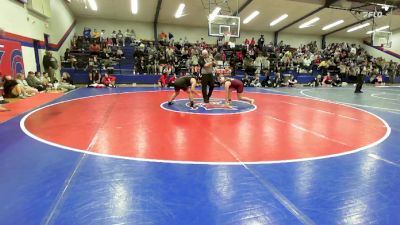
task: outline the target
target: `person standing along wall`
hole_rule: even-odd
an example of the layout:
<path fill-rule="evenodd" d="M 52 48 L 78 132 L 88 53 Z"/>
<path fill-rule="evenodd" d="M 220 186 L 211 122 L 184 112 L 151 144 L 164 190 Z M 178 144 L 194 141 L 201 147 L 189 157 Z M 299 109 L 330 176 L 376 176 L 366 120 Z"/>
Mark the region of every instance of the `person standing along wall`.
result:
<path fill-rule="evenodd" d="M 43 64 L 46 74 L 47 72 L 51 80 L 51 83 L 53 83 L 58 80 L 55 77 L 55 73 L 58 68 L 58 63 L 56 58 L 52 56 L 52 53 L 48 51 L 46 51 L 46 53 L 44 57 L 43 58 Z"/>

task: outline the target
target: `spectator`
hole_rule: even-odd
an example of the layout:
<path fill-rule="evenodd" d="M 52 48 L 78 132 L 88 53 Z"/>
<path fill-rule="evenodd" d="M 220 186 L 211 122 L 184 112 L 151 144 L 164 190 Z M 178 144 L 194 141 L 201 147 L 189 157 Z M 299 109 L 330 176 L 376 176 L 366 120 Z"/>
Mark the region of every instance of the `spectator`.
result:
<path fill-rule="evenodd" d="M 264 39 L 264 35 L 261 34 L 261 35 L 257 42 L 258 46 L 259 49 L 263 49 L 265 40 Z"/>
<path fill-rule="evenodd" d="M 91 29 L 86 27 L 85 27 L 83 32 L 83 36 L 85 39 L 86 40 L 90 40 L 91 38 Z"/>
<path fill-rule="evenodd" d="M 305 58 L 304 56 L 303 63 L 303 68 L 308 72 L 310 72 L 311 68 L 311 63 L 312 63 L 311 59 L 307 56 Z"/>
<path fill-rule="evenodd" d="M 253 36 L 250 42 L 249 47 L 252 48 L 255 46 L 256 42 L 254 37 Z"/>
<path fill-rule="evenodd" d="M 165 73 L 163 72 L 158 82 L 158 85 L 163 88 L 167 86 L 168 82 L 168 77 L 167 73 Z"/>
<path fill-rule="evenodd" d="M 7 75 L 3 77 L 5 78 L 3 86 L 4 88 L 4 97 L 9 98 L 15 98 L 19 97 L 19 98 L 23 99 L 27 97 L 30 97 L 30 95 L 26 93 L 26 92 L 22 85 L 18 84 L 19 83 L 10 76 L 11 75 Z"/>
<path fill-rule="evenodd" d="M 118 44 L 118 46 L 125 46 L 124 41 L 124 36 L 121 31 L 120 29 L 116 35 L 117 40 Z"/>
<path fill-rule="evenodd" d="M 53 87 L 53 84 L 52 84 L 50 79 L 48 75 L 48 73 L 44 72 L 42 73 L 44 74 L 40 74 L 40 72 L 36 72 L 35 75 L 37 79 L 41 82 L 43 86 L 47 88 L 49 87 Z"/>
<path fill-rule="evenodd" d="M 59 86 L 59 88 L 63 89 L 72 90 L 76 88 L 74 84 L 73 86 L 73 82 L 71 77 L 69 73 L 65 72 L 63 72 L 61 79 L 61 80 L 58 86 Z"/>
<path fill-rule="evenodd" d="M 275 77 L 273 81 L 273 86 L 274 88 L 279 87 L 281 86 L 283 81 L 281 77 L 281 72 L 280 74 L 279 68 L 275 73 Z"/>
<path fill-rule="evenodd" d="M 251 81 L 250 86 L 253 87 L 261 87 L 261 83 L 259 78 L 259 74 L 255 74 L 255 76 L 253 80 Z"/>
<path fill-rule="evenodd" d="M 89 50 L 89 52 L 93 55 L 99 55 L 101 48 L 100 50 L 100 45 L 99 45 L 95 42 L 94 42 L 90 45 Z"/>
<path fill-rule="evenodd" d="M 326 85 L 324 86 L 328 85 L 331 85 L 332 83 L 332 78 L 329 72 L 328 71 L 327 75 L 324 76 L 322 81 L 322 85 Z"/>
<path fill-rule="evenodd" d="M 51 82 L 54 82 L 56 80 L 55 76 L 55 72 L 58 68 L 58 63 L 55 57 L 53 57 L 51 52 L 47 51 L 44 57 L 43 58 L 43 65 L 46 73 L 48 73 L 51 80 Z M 29 80 L 28 83 L 29 85 Z"/>
<path fill-rule="evenodd" d="M 95 42 L 100 42 L 100 40 L 101 32 L 97 31 L 97 29 L 94 29 L 91 36 L 92 37 L 92 41 Z"/>
<path fill-rule="evenodd" d="M 292 75 L 290 75 L 290 78 L 289 78 L 287 83 L 288 87 L 293 87 L 298 83 L 294 76 Z"/>
<path fill-rule="evenodd" d="M 64 61 L 65 61 L 69 63 L 70 63 L 71 67 L 72 68 L 76 68 L 76 65 L 77 61 L 75 57 L 75 56 L 70 53 L 70 49 L 68 48 L 67 48 L 64 54 Z"/>
<path fill-rule="evenodd" d="M 89 82 L 88 87 L 96 87 L 94 88 L 100 87 L 104 87 L 104 84 L 101 83 L 101 76 L 99 72 L 95 71 L 91 71 L 90 73 L 89 71 Z"/>
<path fill-rule="evenodd" d="M 246 54 L 246 56 L 243 61 L 243 63 L 244 73 L 248 75 L 254 75 L 255 70 L 254 63 L 253 59 L 251 58 L 249 54 Z"/>
<path fill-rule="evenodd" d="M 342 81 L 339 75 L 335 75 L 335 76 L 332 81 L 332 86 L 335 87 L 341 87 L 342 85 Z"/>
<path fill-rule="evenodd" d="M 26 77 L 26 81 L 29 86 L 34 88 L 38 90 L 40 92 L 45 91 L 43 90 L 47 90 L 46 89 L 42 83 L 38 78 L 37 79 L 35 75 L 31 70 L 29 73 L 28 71 L 28 76 Z"/>
<path fill-rule="evenodd" d="M 115 30 L 111 33 L 111 39 L 114 47 L 115 46 L 117 45 L 117 34 Z"/>
<path fill-rule="evenodd" d="M 111 87 L 116 88 L 116 77 L 108 74 L 109 73 L 105 73 L 105 74 L 102 79 L 102 84 L 103 84 L 107 87 Z"/>
<path fill-rule="evenodd" d="M 30 86 L 28 84 L 25 79 L 25 78 L 24 74 L 20 73 L 17 74 L 17 78 L 16 80 L 18 84 L 22 86 L 27 94 L 32 96 L 38 93 L 39 91 L 37 89 Z"/>
<path fill-rule="evenodd" d="M 132 39 L 131 37 L 132 35 L 130 30 L 128 28 L 125 33 L 124 47 L 125 46 L 130 46 L 131 42 L 132 44 Z"/>
<path fill-rule="evenodd" d="M 247 74 L 244 74 L 243 78 L 241 79 L 243 80 L 241 80 L 245 87 L 249 87 L 251 82 L 250 81 L 250 80 Z"/>

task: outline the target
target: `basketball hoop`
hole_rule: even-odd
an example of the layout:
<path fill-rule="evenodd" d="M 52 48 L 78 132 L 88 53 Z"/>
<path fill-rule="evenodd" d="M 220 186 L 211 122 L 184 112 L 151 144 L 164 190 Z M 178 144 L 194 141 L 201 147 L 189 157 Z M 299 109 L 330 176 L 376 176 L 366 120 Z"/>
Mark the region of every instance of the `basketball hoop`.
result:
<path fill-rule="evenodd" d="M 229 31 L 225 31 L 227 32 L 224 32 L 223 37 L 224 35 L 224 41 L 225 43 L 229 43 L 230 41 L 231 33 Z"/>

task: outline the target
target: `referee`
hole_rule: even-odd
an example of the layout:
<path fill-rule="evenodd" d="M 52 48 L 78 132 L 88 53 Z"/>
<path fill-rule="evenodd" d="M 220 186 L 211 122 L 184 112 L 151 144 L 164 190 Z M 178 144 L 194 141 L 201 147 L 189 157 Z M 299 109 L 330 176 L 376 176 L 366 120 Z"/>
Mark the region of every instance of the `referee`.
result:
<path fill-rule="evenodd" d="M 364 93 L 361 91 L 364 81 L 364 75 L 362 71 L 365 70 L 366 72 L 366 67 L 367 63 L 365 62 L 364 62 L 362 67 L 361 65 L 361 70 L 357 75 L 357 82 L 356 87 L 354 93 Z"/>
<path fill-rule="evenodd" d="M 213 58 L 210 57 L 207 50 L 203 50 L 202 52 L 202 56 L 199 61 L 199 63 L 201 67 L 201 78 L 202 92 L 204 103 L 209 103 L 209 100 L 212 94 L 214 88 L 213 67 L 217 65 L 216 64 Z M 207 86 L 209 87 L 208 92 L 207 94 Z"/>

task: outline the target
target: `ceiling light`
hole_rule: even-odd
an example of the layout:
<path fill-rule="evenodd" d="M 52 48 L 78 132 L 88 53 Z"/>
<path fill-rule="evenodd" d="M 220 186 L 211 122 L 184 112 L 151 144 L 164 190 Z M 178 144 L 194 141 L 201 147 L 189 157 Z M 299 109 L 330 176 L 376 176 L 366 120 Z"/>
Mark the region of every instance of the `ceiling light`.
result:
<path fill-rule="evenodd" d="M 314 23 L 320 20 L 320 19 L 321 18 L 318 17 L 314 18 L 300 25 L 299 28 L 306 28 L 310 26 Z"/>
<path fill-rule="evenodd" d="M 273 26 L 277 24 L 288 17 L 288 14 L 284 14 L 282 15 L 278 18 L 274 20 L 270 23 L 270 26 Z"/>
<path fill-rule="evenodd" d="M 96 1 L 94 0 L 88 0 L 90 8 L 94 11 L 97 11 L 98 8 L 97 7 Z"/>
<path fill-rule="evenodd" d="M 131 0 L 131 8 L 132 14 L 137 14 L 138 12 L 138 0 Z"/>
<path fill-rule="evenodd" d="M 258 15 L 259 15 L 259 11 L 254 11 L 254 12 L 250 14 L 247 18 L 244 19 L 243 23 L 246 24 L 248 23 Z"/>
<path fill-rule="evenodd" d="M 348 29 L 347 32 L 352 32 L 359 29 L 366 27 L 370 25 L 370 23 L 364 23 L 366 24 L 362 24 L 358 26 Z"/>
<path fill-rule="evenodd" d="M 183 3 L 181 3 L 178 8 L 175 14 L 175 18 L 179 18 L 182 17 L 183 11 L 185 7 L 185 4 Z"/>
<path fill-rule="evenodd" d="M 220 11 L 222 9 L 220 7 L 216 7 L 213 11 L 209 16 L 209 21 L 213 21 L 216 17 Z"/>
<path fill-rule="evenodd" d="M 385 26 L 378 28 L 377 29 L 366 32 L 366 34 L 370 34 L 375 32 L 376 31 L 381 31 L 389 28 L 391 26 L 386 25 L 388 26 Z"/>
<path fill-rule="evenodd" d="M 343 23 L 345 21 L 343 20 L 339 20 L 335 22 L 327 25 L 322 28 L 322 30 L 326 30 L 331 29 L 331 28 Z"/>
<path fill-rule="evenodd" d="M 391 26 L 386 25 L 388 26 L 385 26 L 375 29 L 375 31 L 381 31 L 389 28 Z"/>

